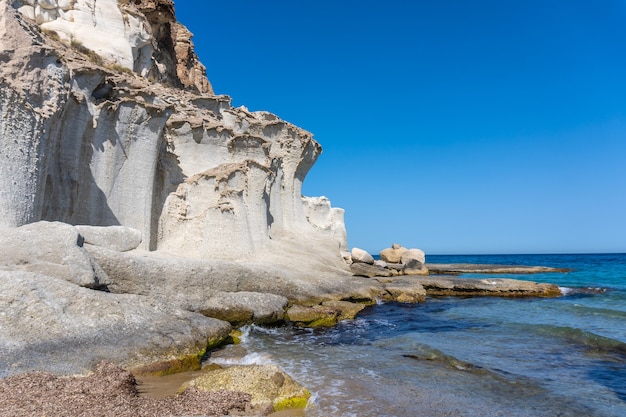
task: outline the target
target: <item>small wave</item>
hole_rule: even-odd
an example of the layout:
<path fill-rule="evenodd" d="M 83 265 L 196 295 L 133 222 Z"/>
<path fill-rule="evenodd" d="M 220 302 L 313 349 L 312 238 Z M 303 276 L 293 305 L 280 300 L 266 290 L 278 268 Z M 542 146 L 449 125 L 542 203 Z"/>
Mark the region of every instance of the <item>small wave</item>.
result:
<path fill-rule="evenodd" d="M 601 316 L 607 318 L 626 319 L 626 311 L 622 310 L 618 310 L 610 308 L 594 307 L 576 303 L 567 308 L 566 311 L 575 314 L 582 316 Z"/>
<path fill-rule="evenodd" d="M 256 325 L 252 324 L 254 325 L 245 326 L 241 329 L 248 329 L 245 331 L 245 335 L 249 335 L 252 331 L 253 332 L 269 335 L 278 336 L 283 334 L 285 332 L 279 327 L 264 327 Z"/>
<path fill-rule="evenodd" d="M 591 295 L 602 294 L 608 291 L 606 288 L 596 287 L 558 287 L 563 296 L 586 295 Z"/>
<path fill-rule="evenodd" d="M 243 365 L 261 365 L 274 364 L 271 354 L 261 353 L 249 353 L 242 357 L 228 357 L 224 358 L 222 357 L 212 359 L 211 363 L 224 366 Z"/>

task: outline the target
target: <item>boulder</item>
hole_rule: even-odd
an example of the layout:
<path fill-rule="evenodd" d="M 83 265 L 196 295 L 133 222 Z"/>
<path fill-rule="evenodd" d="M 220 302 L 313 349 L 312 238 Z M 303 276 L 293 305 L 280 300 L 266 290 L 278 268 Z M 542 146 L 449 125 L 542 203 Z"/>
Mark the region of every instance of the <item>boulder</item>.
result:
<path fill-rule="evenodd" d="M 210 370 L 203 375 L 190 381 L 183 386 L 184 390 L 194 388 L 203 391 L 236 391 L 252 395 L 251 404 L 256 411 L 265 415 L 270 413 L 288 409 L 305 408 L 310 396 L 310 392 L 277 366 L 269 363 L 269 365 L 240 365 Z"/>
<path fill-rule="evenodd" d="M 353 263 L 357 263 L 374 264 L 374 258 L 366 251 L 359 248 L 353 248 L 351 252 L 351 258 Z"/>
<path fill-rule="evenodd" d="M 231 327 L 227 322 L 209 318 L 200 314 L 184 311 L 142 296 L 126 294 L 115 294 L 83 288 L 60 279 L 33 273 L 0 271 L 0 378 L 13 374 L 36 370 L 62 374 L 78 374 L 87 372 L 103 359 L 121 366 L 146 372 L 161 374 L 199 368 L 201 359 L 207 349 L 216 346 L 228 337 Z"/>
<path fill-rule="evenodd" d="M 407 259 L 401 272 L 405 275 L 429 275 L 429 271 L 422 262 L 415 259 Z"/>
<path fill-rule="evenodd" d="M 25 225 L 18 228 L 12 228 L 1 230 L 0 237 L 0 245 L 2 249 L 0 253 L 0 269 L 12 271 L 26 271 L 60 278 L 77 285 L 89 288 L 102 288 L 111 283 L 107 275 L 89 253 L 83 248 L 83 240 L 76 228 L 64 223 L 43 221 Z"/>
<path fill-rule="evenodd" d="M 356 262 L 350 265 L 350 268 L 354 276 L 361 276 L 370 278 L 379 276 L 384 277 L 388 277 L 393 275 L 393 272 L 391 270 L 381 267 L 377 265 L 371 265 L 364 263 L 356 263 Z"/>
<path fill-rule="evenodd" d="M 123 252 L 135 249 L 142 243 L 142 234 L 139 230 L 123 226 L 113 226 L 103 227 L 83 225 L 74 226 L 84 239 L 85 243 L 103 247 L 118 251 Z"/>
<path fill-rule="evenodd" d="M 345 301 L 328 300 L 320 304 L 325 307 L 329 307 L 339 311 L 338 318 L 339 321 L 344 320 L 350 320 L 355 318 L 357 314 L 363 310 L 366 306 L 362 304 Z"/>
<path fill-rule="evenodd" d="M 240 291 L 242 292 L 218 292 L 211 296 L 199 312 L 209 317 L 213 317 L 222 320 L 227 321 L 236 326 L 240 326 L 253 323 L 260 324 L 269 324 L 276 323 L 283 320 L 288 302 L 287 298 L 279 295 L 263 293 Z"/>
<path fill-rule="evenodd" d="M 297 326 L 302 327 L 314 328 L 323 327 L 331 327 L 337 324 L 340 319 L 340 315 L 343 310 L 330 306 L 324 306 L 320 305 L 312 306 L 295 305 L 290 308 L 287 313 L 287 318 Z"/>
<path fill-rule="evenodd" d="M 400 263 L 402 254 L 408 250 L 406 248 L 398 244 L 394 243 L 391 248 L 386 248 L 380 252 L 380 259 L 386 262 L 391 263 Z"/>
<path fill-rule="evenodd" d="M 425 254 L 422 250 L 418 249 L 409 249 L 402 253 L 400 261 L 402 264 L 406 264 L 412 259 L 416 260 L 422 263 L 423 265 L 425 262 Z"/>

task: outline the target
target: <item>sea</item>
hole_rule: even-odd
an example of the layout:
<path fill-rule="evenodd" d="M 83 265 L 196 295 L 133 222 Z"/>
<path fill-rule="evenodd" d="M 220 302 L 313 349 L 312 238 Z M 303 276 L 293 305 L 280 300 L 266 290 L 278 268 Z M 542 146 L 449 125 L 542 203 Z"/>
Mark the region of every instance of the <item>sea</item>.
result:
<path fill-rule="evenodd" d="M 228 348 L 208 359 L 217 363 L 275 363 L 312 392 L 308 407 L 301 415 L 308 417 L 335 416 L 380 416 L 553 417 L 557 416 L 596 417 L 626 417 L 626 254 L 560 254 L 556 255 L 529 255 L 427 256 L 427 263 L 469 263 L 540 266 L 570 268 L 571 272 L 524 275 L 497 274 L 497 276 L 558 284 L 564 295 L 558 298 L 433 297 L 420 304 L 381 303 L 368 307 L 353 320 L 343 322 L 334 328 L 310 330 L 291 327 L 246 327 L 241 345 Z M 477 278 L 485 276 L 466 274 L 461 277 Z"/>

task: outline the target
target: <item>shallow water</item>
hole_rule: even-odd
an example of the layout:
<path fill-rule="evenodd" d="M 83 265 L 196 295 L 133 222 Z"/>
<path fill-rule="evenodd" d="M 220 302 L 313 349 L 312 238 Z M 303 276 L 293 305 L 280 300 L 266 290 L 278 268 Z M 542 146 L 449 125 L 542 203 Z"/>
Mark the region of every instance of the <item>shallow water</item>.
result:
<path fill-rule="evenodd" d="M 564 288 L 568 295 L 557 299 L 446 298 L 429 298 L 426 303 L 411 305 L 391 303 L 368 307 L 357 319 L 326 330 L 248 327 L 242 346 L 228 348 L 211 356 L 210 361 L 221 363 L 277 363 L 314 393 L 306 416 L 517 416 L 626 416 L 626 255 L 533 255 L 527 256 L 429 257 L 428 263 L 486 263 L 551 266 L 574 268 L 569 274 L 505 275 L 509 277 L 555 283 Z M 243 357 L 242 347 L 249 353 Z"/>

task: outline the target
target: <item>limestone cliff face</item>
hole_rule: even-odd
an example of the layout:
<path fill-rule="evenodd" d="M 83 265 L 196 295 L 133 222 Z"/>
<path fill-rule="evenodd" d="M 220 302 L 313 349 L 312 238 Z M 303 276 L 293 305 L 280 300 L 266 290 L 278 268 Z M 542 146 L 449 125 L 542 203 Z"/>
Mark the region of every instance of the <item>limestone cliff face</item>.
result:
<path fill-rule="evenodd" d="M 131 70 L 145 77 L 177 87 L 192 89 L 204 93 L 212 93 L 212 88 L 206 77 L 205 67 L 200 63 L 193 49 L 190 32 L 182 25 L 176 22 L 173 2 L 169 0 L 18 0 L 13 2 L 13 6 L 25 17 L 39 25 L 43 30 L 53 32 L 62 40 L 73 45 L 86 48 L 108 62 Z"/>
<path fill-rule="evenodd" d="M 316 245 L 338 253 L 346 244 L 342 212 L 331 208 L 327 201 L 302 201 L 301 186 L 306 175 L 322 150 L 311 134 L 266 112 L 250 112 L 244 108 L 233 108 L 227 96 L 214 96 L 191 45 L 189 32 L 175 20 L 171 0 L 120 1 L 114 0 L 55 0 L 0 1 L 0 226 L 14 227 L 42 219 L 101 226 L 122 225 L 141 230 L 143 237 L 142 247 L 190 257 L 252 260 L 290 247 L 300 254 L 315 250 Z M 78 23 L 86 21 L 92 25 L 89 33 Z"/>

